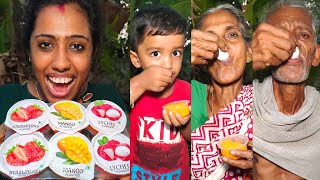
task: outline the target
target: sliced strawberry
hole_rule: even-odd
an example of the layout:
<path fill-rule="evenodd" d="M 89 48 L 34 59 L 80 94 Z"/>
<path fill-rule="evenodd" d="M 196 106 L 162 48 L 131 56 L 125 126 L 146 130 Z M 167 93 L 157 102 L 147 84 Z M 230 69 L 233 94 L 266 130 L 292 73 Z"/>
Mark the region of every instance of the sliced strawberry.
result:
<path fill-rule="evenodd" d="M 34 119 L 40 117 L 43 113 L 43 111 L 40 106 L 36 105 L 30 105 L 25 109 L 28 111 L 29 115 L 29 119 Z"/>
<path fill-rule="evenodd" d="M 13 166 L 22 166 L 26 165 L 30 163 L 28 154 L 25 151 L 23 146 L 19 145 L 16 147 L 14 147 L 7 152 L 6 160 L 8 163 L 9 164 Z"/>
<path fill-rule="evenodd" d="M 20 122 L 24 122 L 29 120 L 29 115 L 28 111 L 24 108 L 22 107 L 20 107 L 14 111 L 11 115 L 11 119 L 14 121 Z"/>
<path fill-rule="evenodd" d="M 30 163 L 31 162 L 33 162 L 41 160 L 44 156 L 45 154 L 45 150 L 43 145 L 40 144 L 42 143 L 36 140 L 35 141 L 31 141 L 25 144 L 24 147 L 24 148 L 26 152 L 29 156 Z"/>
<path fill-rule="evenodd" d="M 18 122 L 23 122 L 26 120 L 22 118 L 17 114 L 19 113 L 15 112 L 13 113 L 12 113 L 10 117 L 11 119 L 12 120 Z"/>

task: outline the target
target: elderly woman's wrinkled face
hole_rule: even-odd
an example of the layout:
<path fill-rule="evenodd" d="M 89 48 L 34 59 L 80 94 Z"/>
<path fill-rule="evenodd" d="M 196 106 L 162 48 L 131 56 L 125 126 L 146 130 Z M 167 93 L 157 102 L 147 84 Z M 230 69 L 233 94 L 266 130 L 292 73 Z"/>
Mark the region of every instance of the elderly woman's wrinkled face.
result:
<path fill-rule="evenodd" d="M 93 48 L 91 34 L 88 21 L 85 14 L 77 4 L 66 4 L 64 5 L 53 5 L 45 7 L 39 11 L 30 40 L 30 56 L 33 70 L 40 87 L 42 87 L 37 90 L 42 92 L 48 102 L 54 102 L 65 99 L 71 100 L 77 97 L 80 90 L 87 78 L 89 73 Z"/>
<path fill-rule="evenodd" d="M 290 59 L 278 67 L 273 71 L 273 77 L 279 81 L 289 83 L 299 83 L 305 81 L 308 77 L 312 62 L 315 58 L 317 47 L 315 33 L 312 27 L 312 20 L 306 11 L 301 8 L 284 7 L 277 10 L 267 19 L 267 22 L 274 26 L 279 27 L 285 29 L 290 32 L 293 37 L 295 38 L 296 44 L 300 51 L 300 56 L 296 59 Z"/>
<path fill-rule="evenodd" d="M 219 48 L 223 51 L 229 52 L 229 60 L 225 61 L 214 60 L 214 62 L 208 64 L 208 70 L 212 77 L 213 81 L 217 82 L 221 84 L 228 84 L 238 80 L 242 78 L 246 64 L 247 46 L 240 29 L 239 23 L 235 17 L 227 11 L 223 10 L 220 10 L 206 17 L 202 24 L 201 29 L 202 30 L 207 32 L 211 32 L 218 36 L 219 40 Z"/>

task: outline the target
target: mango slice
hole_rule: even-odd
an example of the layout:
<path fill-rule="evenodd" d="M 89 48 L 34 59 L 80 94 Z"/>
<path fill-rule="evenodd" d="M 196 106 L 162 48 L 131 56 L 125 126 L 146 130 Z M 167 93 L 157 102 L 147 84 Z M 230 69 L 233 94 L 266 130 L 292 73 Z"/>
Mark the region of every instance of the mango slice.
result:
<path fill-rule="evenodd" d="M 81 111 L 80 107 L 73 103 L 69 102 L 63 102 L 56 104 L 54 107 L 56 111 L 61 113 L 62 116 L 68 118 L 72 120 L 78 120 L 82 119 L 83 115 Z"/>

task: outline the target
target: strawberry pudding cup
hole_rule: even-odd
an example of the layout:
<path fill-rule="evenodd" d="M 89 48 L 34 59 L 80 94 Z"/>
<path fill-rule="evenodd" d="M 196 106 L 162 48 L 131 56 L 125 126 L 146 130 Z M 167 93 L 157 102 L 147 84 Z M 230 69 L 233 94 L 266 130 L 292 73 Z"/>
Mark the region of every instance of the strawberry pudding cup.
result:
<path fill-rule="evenodd" d="M 72 101 L 64 100 L 66 101 L 60 101 L 55 103 L 50 106 L 50 115 L 49 124 L 52 129 L 55 133 L 59 131 L 70 134 L 74 134 L 76 132 L 80 131 L 85 128 L 89 125 L 89 123 L 85 115 L 85 108 L 80 104 L 76 102 Z"/>
<path fill-rule="evenodd" d="M 92 146 L 90 142 L 87 137 L 80 133 L 76 133 L 72 135 L 59 132 L 52 136 L 49 142 L 50 142 L 54 156 L 54 160 L 52 162 L 49 167 L 57 174 L 65 178 L 88 179 L 94 179 L 94 170 L 95 162 L 93 156 L 93 151 Z"/>
<path fill-rule="evenodd" d="M 98 131 L 110 136 L 123 132 L 125 128 L 127 120 L 125 112 L 116 104 L 110 101 L 104 100 L 98 100 L 93 102 L 88 105 L 86 115 L 87 113 L 87 117 L 89 120 L 90 126 L 95 130 L 94 135 Z"/>
<path fill-rule="evenodd" d="M 48 124 L 49 114 L 49 108 L 47 104 L 42 101 L 34 99 L 25 99 L 27 100 L 22 100 L 14 104 L 9 110 L 6 117 L 5 124 L 8 127 L 20 134 L 27 134 L 32 133 L 42 128 Z"/>
<path fill-rule="evenodd" d="M 116 175 L 125 175 L 130 173 L 130 141 L 128 137 L 122 134 L 118 134 L 114 136 L 108 136 L 101 133 L 98 133 L 92 140 L 93 147 L 95 160 L 97 165 L 105 171 L 111 174 Z"/>
<path fill-rule="evenodd" d="M 36 133 L 25 135 L 20 135 L 16 133 L 12 135 L 8 138 L 5 141 L 1 146 L 0 150 L 1 154 L 0 163 L 0 171 L 7 175 L 11 178 L 14 179 L 26 177 L 33 175 L 38 174 L 47 167 L 48 167 L 53 159 L 52 151 L 50 149 L 50 145 L 43 135 L 38 132 L 34 132 Z"/>

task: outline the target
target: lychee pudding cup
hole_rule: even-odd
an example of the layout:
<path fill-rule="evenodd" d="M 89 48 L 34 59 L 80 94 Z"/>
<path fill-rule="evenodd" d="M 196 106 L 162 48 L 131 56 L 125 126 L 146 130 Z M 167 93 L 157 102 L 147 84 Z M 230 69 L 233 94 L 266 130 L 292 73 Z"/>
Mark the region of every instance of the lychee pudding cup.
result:
<path fill-rule="evenodd" d="M 189 105 L 188 107 L 189 101 L 187 100 L 183 100 L 179 101 L 175 101 L 167 104 L 163 106 L 163 110 L 164 108 L 168 114 L 170 111 L 176 116 L 177 112 L 181 117 L 185 117 L 189 115 L 190 114 Z"/>
<path fill-rule="evenodd" d="M 99 132 L 92 140 L 93 147 L 95 160 L 97 165 L 105 171 L 111 174 L 118 175 L 125 175 L 130 173 L 130 139 L 126 136 L 122 134 L 118 134 L 113 136 L 108 136 L 104 134 L 100 133 Z"/>
<path fill-rule="evenodd" d="M 240 159 L 240 157 L 235 156 L 231 154 L 230 153 L 231 150 L 247 150 L 247 148 L 248 138 L 244 135 L 236 134 L 232 134 L 234 135 L 227 136 L 223 138 L 218 142 L 218 146 L 221 150 L 221 155 L 235 160 Z"/>
<path fill-rule="evenodd" d="M 8 138 L 5 141 L 1 146 L 0 151 L 1 155 L 0 162 L 0 170 L 5 174 L 14 179 L 26 177 L 36 174 L 38 174 L 47 167 L 49 166 L 53 159 L 52 153 L 50 145 L 43 135 L 43 134 L 36 132 L 31 134 L 25 135 L 20 135 L 16 133 L 12 135 Z"/>
<path fill-rule="evenodd" d="M 101 132 L 109 136 L 111 136 L 122 132 L 125 128 L 127 122 L 127 118 L 125 112 L 116 104 L 110 101 L 104 100 L 98 100 L 93 102 L 88 105 L 86 113 L 89 120 L 90 126 L 97 131 Z"/>
<path fill-rule="evenodd" d="M 20 134 L 29 134 L 35 132 L 48 124 L 49 118 L 49 108 L 47 104 L 42 101 L 34 99 L 25 99 L 27 100 L 22 100 L 16 103 L 11 107 L 7 113 L 6 119 L 5 121 L 5 125 Z"/>
<path fill-rule="evenodd" d="M 94 168 L 95 164 L 92 146 L 90 142 L 87 137 L 80 133 L 76 133 L 72 135 L 60 132 L 59 132 L 52 136 L 49 142 L 50 142 L 54 156 L 54 160 L 52 162 L 49 167 L 57 174 L 65 178 L 88 179 L 94 179 Z"/>
<path fill-rule="evenodd" d="M 50 115 L 49 124 L 52 129 L 55 133 L 58 131 L 70 134 L 74 134 L 76 132 L 80 131 L 88 126 L 89 124 L 85 114 L 85 109 L 82 105 L 78 103 L 73 101 L 69 101 L 65 100 L 66 101 L 60 101 L 55 103 L 50 106 Z"/>

